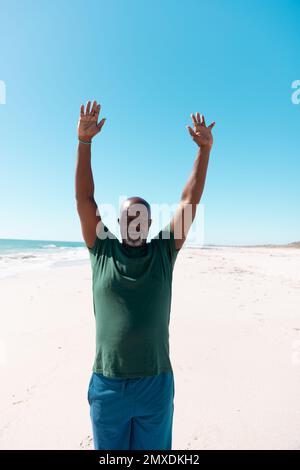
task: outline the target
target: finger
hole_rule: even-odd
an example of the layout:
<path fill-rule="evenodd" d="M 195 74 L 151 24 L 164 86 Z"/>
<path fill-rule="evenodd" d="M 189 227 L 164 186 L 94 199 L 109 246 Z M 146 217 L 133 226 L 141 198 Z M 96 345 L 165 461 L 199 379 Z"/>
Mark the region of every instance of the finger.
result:
<path fill-rule="evenodd" d="M 198 124 L 197 121 L 194 115 L 195 114 L 191 114 L 191 117 L 193 121 L 195 128 Z"/>
<path fill-rule="evenodd" d="M 98 118 L 100 111 L 101 107 L 99 103 L 96 108 L 95 115 L 95 116 L 97 119 L 98 122 Z"/>
<path fill-rule="evenodd" d="M 205 119 L 203 114 L 202 116 L 202 125 L 206 126 L 206 124 Z"/>
<path fill-rule="evenodd" d="M 212 129 L 214 127 L 215 123 L 216 122 L 212 122 L 208 127 L 210 129 Z"/>
<path fill-rule="evenodd" d="M 88 101 L 86 107 L 86 114 L 89 114 L 90 112 L 90 107 L 91 103 L 92 102 Z"/>
<path fill-rule="evenodd" d="M 81 105 L 80 110 L 80 117 L 83 117 L 84 115 L 84 105 Z"/>
<path fill-rule="evenodd" d="M 103 118 L 99 123 L 98 125 L 97 123 L 97 127 L 99 130 L 100 131 L 104 124 L 106 120 L 106 118 Z"/>
<path fill-rule="evenodd" d="M 200 126 L 201 122 L 201 116 L 199 112 L 197 112 L 196 115 L 197 122 Z"/>
<path fill-rule="evenodd" d="M 92 105 L 91 114 L 94 115 L 95 115 L 97 108 L 97 102 L 94 100 Z"/>

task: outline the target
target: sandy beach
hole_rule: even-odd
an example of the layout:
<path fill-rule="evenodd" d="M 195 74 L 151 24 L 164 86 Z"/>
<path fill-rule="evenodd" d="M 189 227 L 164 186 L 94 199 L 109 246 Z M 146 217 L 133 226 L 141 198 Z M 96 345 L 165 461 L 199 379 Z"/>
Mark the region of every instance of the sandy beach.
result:
<path fill-rule="evenodd" d="M 186 248 L 181 251 L 175 264 L 170 332 L 170 349 L 175 378 L 175 408 L 173 432 L 173 449 L 300 449 L 300 250 L 296 247 L 211 247 L 199 249 Z M 92 304 L 90 263 L 87 258 L 75 264 L 37 269 L 2 279 L 0 283 L 0 358 L 1 378 L 0 401 L 0 449 L 93 449 L 88 403 L 86 395 L 94 357 L 94 320 Z"/>

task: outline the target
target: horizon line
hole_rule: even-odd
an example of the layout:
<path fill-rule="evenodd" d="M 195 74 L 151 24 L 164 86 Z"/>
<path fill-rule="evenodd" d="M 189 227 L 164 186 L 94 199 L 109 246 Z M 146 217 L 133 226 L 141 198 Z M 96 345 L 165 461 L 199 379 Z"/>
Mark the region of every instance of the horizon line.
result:
<path fill-rule="evenodd" d="M 184 248 L 190 248 L 213 247 L 295 247 L 295 245 L 300 248 L 300 240 L 286 243 L 271 243 L 273 242 L 268 243 L 240 244 L 236 243 L 226 244 L 203 243 L 202 245 L 189 243 L 185 244 Z M 43 242 L 48 242 L 71 243 L 81 243 L 84 247 L 85 243 L 82 239 L 81 241 L 77 240 L 67 240 L 47 239 L 43 239 L 35 238 L 37 239 L 21 238 L 10 238 L 4 237 L 6 238 L 0 238 L 0 240 L 28 241 Z"/>

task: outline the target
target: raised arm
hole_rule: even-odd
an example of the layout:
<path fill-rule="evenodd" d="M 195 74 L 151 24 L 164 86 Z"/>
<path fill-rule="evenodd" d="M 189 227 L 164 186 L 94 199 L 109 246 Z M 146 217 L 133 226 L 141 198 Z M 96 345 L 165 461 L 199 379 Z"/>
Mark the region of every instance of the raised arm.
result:
<path fill-rule="evenodd" d="M 215 124 L 214 122 L 208 126 L 206 126 L 204 117 L 197 112 L 195 117 L 194 113 L 191 116 L 194 126 L 194 130 L 189 126 L 187 126 L 189 133 L 198 147 L 197 154 L 191 174 L 183 190 L 180 203 L 171 221 L 171 230 L 174 234 L 175 238 L 175 246 L 178 251 L 183 245 L 196 214 L 197 206 L 199 204 L 204 188 L 208 164 L 210 152 L 213 144 L 213 139 L 211 131 Z"/>
<path fill-rule="evenodd" d="M 94 184 L 91 163 L 91 147 L 93 137 L 100 132 L 105 121 L 105 117 L 98 124 L 98 120 L 101 106 L 95 100 L 91 108 L 91 101 L 87 101 L 86 110 L 82 104 L 80 111 L 80 116 L 78 124 L 78 143 L 77 160 L 75 176 L 75 193 L 77 209 L 80 219 L 83 237 L 87 246 L 92 249 L 96 239 L 96 230 L 97 224 L 102 220 L 98 212 L 97 205 L 94 199 Z"/>

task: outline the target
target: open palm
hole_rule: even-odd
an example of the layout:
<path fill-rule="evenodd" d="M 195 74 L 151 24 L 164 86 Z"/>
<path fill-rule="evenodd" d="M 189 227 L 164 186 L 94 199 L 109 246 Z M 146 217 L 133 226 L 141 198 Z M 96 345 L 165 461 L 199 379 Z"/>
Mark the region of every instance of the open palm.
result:
<path fill-rule="evenodd" d="M 211 131 L 215 124 L 213 121 L 209 126 L 206 126 L 205 120 L 203 115 L 201 116 L 197 111 L 196 116 L 194 114 L 190 114 L 194 124 L 194 130 L 189 126 L 187 126 L 189 132 L 191 136 L 195 142 L 199 147 L 206 147 L 211 148 L 213 141 L 213 137 Z"/>
<path fill-rule="evenodd" d="M 94 101 L 91 109 L 91 101 L 88 101 L 85 109 L 84 105 L 81 105 L 80 112 L 80 116 L 78 124 L 78 135 L 79 139 L 88 140 L 86 139 L 91 139 L 97 134 L 101 131 L 102 126 L 103 126 L 106 119 L 104 117 L 98 124 L 98 120 L 101 107 L 96 101 Z"/>

